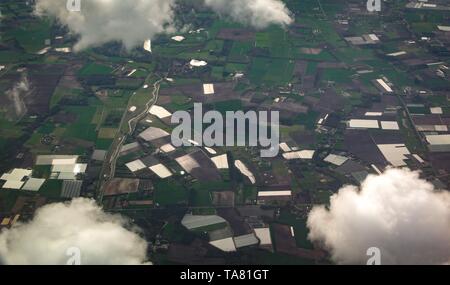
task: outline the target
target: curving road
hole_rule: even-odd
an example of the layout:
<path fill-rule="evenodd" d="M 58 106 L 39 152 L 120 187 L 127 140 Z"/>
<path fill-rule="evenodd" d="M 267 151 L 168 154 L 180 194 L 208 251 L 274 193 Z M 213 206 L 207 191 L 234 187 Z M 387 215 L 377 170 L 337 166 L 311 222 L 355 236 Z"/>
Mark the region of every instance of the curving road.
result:
<path fill-rule="evenodd" d="M 128 127 L 128 132 L 122 131 L 122 127 L 126 119 L 129 114 L 129 110 L 127 109 L 123 116 L 119 129 L 120 130 L 113 143 L 107 155 L 101 171 L 100 182 L 101 183 L 97 197 L 97 201 L 101 203 L 103 199 L 106 183 L 111 180 L 114 176 L 116 169 L 117 160 L 120 154 L 121 149 L 128 135 L 132 135 L 134 132 L 136 127 L 141 120 L 146 117 L 149 111 L 157 102 L 159 97 L 160 84 L 165 79 L 161 78 L 153 84 L 152 98 L 146 103 L 145 108 L 141 113 L 135 115 L 127 121 Z"/>

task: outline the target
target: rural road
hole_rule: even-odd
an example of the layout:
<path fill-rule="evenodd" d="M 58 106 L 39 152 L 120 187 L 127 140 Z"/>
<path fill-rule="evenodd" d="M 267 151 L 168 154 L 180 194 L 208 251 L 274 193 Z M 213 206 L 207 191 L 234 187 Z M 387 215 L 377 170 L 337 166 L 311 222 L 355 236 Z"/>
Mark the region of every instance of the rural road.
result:
<path fill-rule="evenodd" d="M 116 170 L 116 166 L 117 160 L 120 154 L 121 149 L 128 135 L 132 135 L 134 132 L 136 127 L 141 120 L 146 117 L 149 111 L 157 102 L 159 97 L 160 84 L 165 79 L 161 78 L 153 84 L 152 98 L 147 102 L 144 109 L 141 113 L 137 114 L 131 118 L 127 121 L 128 127 L 128 132 L 119 131 L 119 132 L 114 141 L 113 144 L 107 154 L 104 164 L 102 168 L 100 179 L 101 183 L 97 197 L 97 201 L 101 203 L 103 199 L 106 185 L 114 176 Z M 126 118 L 129 113 L 128 107 L 124 114 L 120 125 L 118 130 L 121 130 Z"/>

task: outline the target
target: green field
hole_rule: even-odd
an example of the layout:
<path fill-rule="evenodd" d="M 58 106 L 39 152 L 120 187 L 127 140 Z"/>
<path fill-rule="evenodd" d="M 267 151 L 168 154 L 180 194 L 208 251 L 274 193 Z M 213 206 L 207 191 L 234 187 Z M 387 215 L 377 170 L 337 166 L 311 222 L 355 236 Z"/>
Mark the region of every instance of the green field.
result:
<path fill-rule="evenodd" d="M 40 194 L 46 197 L 55 199 L 60 197 L 62 189 L 62 185 L 63 181 L 61 180 L 46 180 L 46 181 L 43 185 L 39 191 L 39 195 Z"/>
<path fill-rule="evenodd" d="M 212 206 L 211 191 L 220 191 L 231 190 L 231 185 L 227 182 L 223 181 L 221 182 L 211 182 L 207 183 L 201 182 L 197 182 L 193 184 L 190 194 L 190 205 L 197 207 L 207 207 Z"/>
<path fill-rule="evenodd" d="M 101 64 L 94 63 L 90 63 L 86 64 L 83 68 L 79 70 L 78 74 L 83 77 L 97 75 L 108 75 L 112 73 L 113 69 L 109 66 Z"/>
<path fill-rule="evenodd" d="M 284 212 L 282 212 L 278 221 L 279 223 L 289 225 L 294 227 L 295 238 L 297 243 L 297 246 L 301 248 L 309 249 L 313 249 L 314 248 L 310 241 L 308 239 L 308 229 L 306 225 L 306 220 L 299 218 L 294 215 L 290 213 Z"/>
<path fill-rule="evenodd" d="M 322 76 L 322 80 L 326 81 L 330 81 L 338 83 L 347 83 L 351 82 L 352 76 L 354 74 L 351 70 L 345 69 L 334 69 L 328 68 L 323 70 Z"/>
<path fill-rule="evenodd" d="M 294 65 L 293 61 L 288 59 L 268 58 L 257 57 L 253 59 L 249 73 L 249 78 L 251 82 L 255 85 L 272 87 L 277 86 L 284 86 L 290 82 L 293 74 Z"/>
<path fill-rule="evenodd" d="M 155 183 L 154 201 L 161 206 L 167 206 L 187 203 L 188 199 L 188 194 L 186 189 L 181 185 L 177 182 L 172 180 L 166 180 L 164 181 L 160 181 Z"/>
<path fill-rule="evenodd" d="M 77 120 L 75 123 L 67 125 L 67 129 L 64 135 L 65 137 L 74 138 L 80 139 L 93 142 L 96 140 L 97 136 L 96 129 L 96 125 L 91 123 L 94 116 L 96 112 L 96 107 L 85 107 L 71 106 L 66 109 L 71 113 L 77 115 Z"/>
<path fill-rule="evenodd" d="M 51 39 L 51 35 L 50 33 L 52 22 L 43 20 L 44 21 L 33 21 L 28 23 L 22 24 L 19 28 L 12 30 L 8 31 L 8 36 L 13 38 L 17 40 L 20 45 L 24 48 L 26 52 L 31 53 L 36 53 L 46 47 L 45 41 Z"/>

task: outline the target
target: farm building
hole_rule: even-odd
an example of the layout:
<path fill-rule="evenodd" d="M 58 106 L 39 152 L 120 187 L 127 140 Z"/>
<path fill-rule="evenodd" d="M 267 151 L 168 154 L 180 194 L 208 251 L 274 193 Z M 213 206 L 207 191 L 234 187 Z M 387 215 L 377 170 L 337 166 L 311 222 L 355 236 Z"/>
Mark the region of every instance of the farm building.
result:
<path fill-rule="evenodd" d="M 279 191 L 259 191 L 257 196 L 258 204 L 264 204 L 272 202 L 286 202 L 291 200 L 292 198 L 292 191 L 290 190 L 281 190 Z"/>

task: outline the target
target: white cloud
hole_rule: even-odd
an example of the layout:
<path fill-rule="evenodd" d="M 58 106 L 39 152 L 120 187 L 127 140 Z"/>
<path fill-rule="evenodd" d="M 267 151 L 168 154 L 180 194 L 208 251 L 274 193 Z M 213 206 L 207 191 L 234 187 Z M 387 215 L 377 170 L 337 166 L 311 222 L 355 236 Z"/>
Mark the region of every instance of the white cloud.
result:
<path fill-rule="evenodd" d="M 72 33 L 80 36 L 80 40 L 75 46 L 74 50 L 79 51 L 89 47 L 101 45 L 113 41 L 120 41 L 129 49 L 143 44 L 146 39 L 151 38 L 158 34 L 176 32 L 174 23 L 176 0 L 135 0 L 131 1 L 115 0 L 81 0 L 81 12 L 74 12 L 67 9 L 67 2 L 62 0 L 37 0 L 35 10 L 38 15 L 44 15 L 56 17 L 62 25 L 67 26 Z M 271 24 L 287 25 L 291 23 L 292 19 L 289 11 L 280 0 L 205 0 L 204 4 L 222 15 L 244 24 L 258 28 L 264 28 Z"/>
<path fill-rule="evenodd" d="M 391 169 L 379 176 L 369 176 L 359 189 L 353 186 L 345 186 L 331 198 L 329 209 L 322 206 L 314 207 L 309 215 L 308 224 L 310 231 L 309 238 L 313 241 L 322 243 L 325 248 L 329 250 L 334 261 L 341 264 L 365 264 L 369 258 L 366 254 L 367 249 L 371 247 L 378 247 L 381 251 L 381 264 L 441 264 L 450 262 L 450 193 L 446 191 L 436 191 L 432 184 L 419 178 L 419 173 L 407 170 Z"/>
<path fill-rule="evenodd" d="M 136 228 L 130 228 L 129 221 L 118 215 L 107 214 L 92 200 L 80 198 L 74 200 L 70 203 L 60 203 L 50 204 L 38 209 L 34 218 L 28 223 L 18 224 L 10 229 L 3 230 L 0 234 L 0 263 L 9 264 L 32 265 L 40 264 L 61 265 L 66 264 L 70 257 L 66 251 L 71 248 L 79 248 L 81 253 L 81 264 L 92 265 L 119 265 L 144 264 L 146 260 L 147 242 L 139 236 Z"/>
<path fill-rule="evenodd" d="M 151 38 L 157 34 L 167 32 L 173 30 L 173 21 L 174 13 L 172 7 L 174 4 L 174 0 L 135 0 L 131 1 L 115 0 L 83 0 L 81 3 L 81 12 L 72 12 L 67 9 L 66 5 L 66 1 L 58 0 L 38 0 L 36 4 L 36 13 L 39 15 L 48 15 L 56 17 L 61 23 L 66 26 L 74 33 L 81 36 L 80 41 L 75 45 L 75 50 L 79 51 L 88 47 L 101 45 L 111 41 L 121 41 L 128 49 L 143 44 L 145 39 Z"/>
<path fill-rule="evenodd" d="M 257 28 L 265 28 L 270 25 L 273 24 L 284 26 L 291 24 L 293 20 L 290 12 L 283 2 L 276 0 L 248 0 L 244 1 L 240 0 L 205 0 L 205 4 L 221 15 L 226 16 L 237 22 Z"/>

